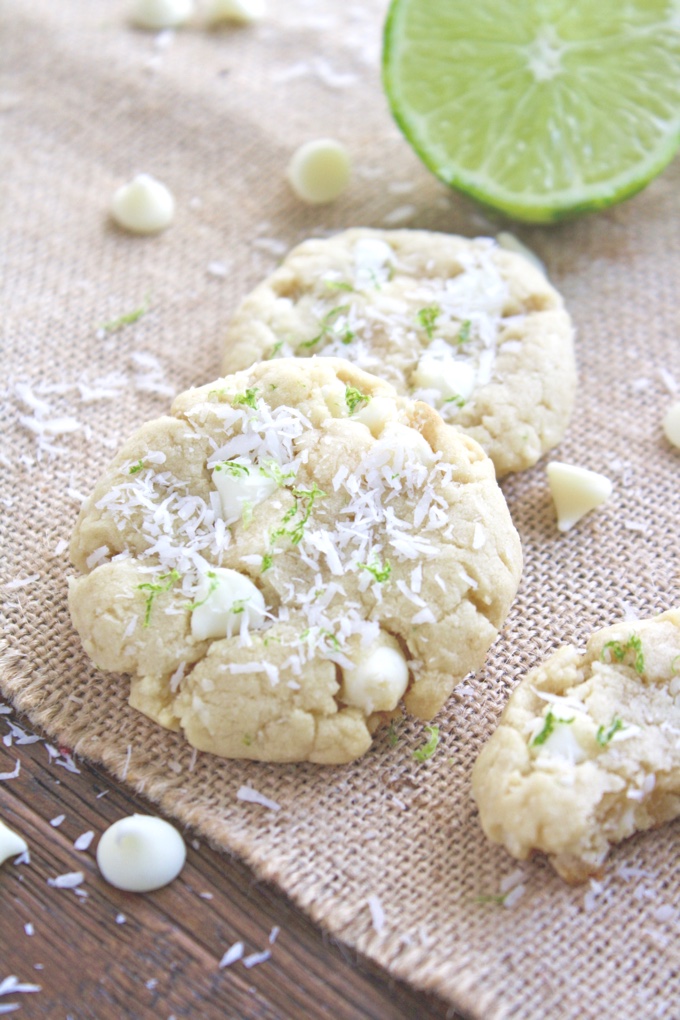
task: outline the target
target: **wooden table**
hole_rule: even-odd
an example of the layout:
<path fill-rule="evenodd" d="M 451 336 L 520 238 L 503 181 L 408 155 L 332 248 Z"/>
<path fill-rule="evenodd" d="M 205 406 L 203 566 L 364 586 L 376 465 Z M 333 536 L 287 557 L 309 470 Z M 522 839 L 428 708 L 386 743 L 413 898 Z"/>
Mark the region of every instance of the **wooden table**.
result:
<path fill-rule="evenodd" d="M 57 766 L 45 747 L 51 741 L 16 713 L 0 714 L 0 773 L 13 772 L 19 760 L 19 776 L 0 783 L 0 818 L 26 839 L 30 849 L 30 865 L 7 862 L 0 867 L 0 983 L 9 975 L 42 988 L 39 992 L 0 995 L 0 1007 L 17 1002 L 16 1020 L 143 1020 L 147 1018 L 207 1020 L 298 1020 L 327 1017 L 333 1020 L 455 1019 L 457 1014 L 440 999 L 415 992 L 328 937 L 305 917 L 282 893 L 256 879 L 244 864 L 184 832 L 189 856 L 180 877 L 164 889 L 145 895 L 124 893 L 106 884 L 99 874 L 94 856 L 99 836 L 110 823 L 133 812 L 158 814 L 154 806 L 122 785 L 100 767 L 76 760 L 77 773 Z M 236 941 L 243 941 L 246 955 L 270 948 L 271 958 L 248 969 L 241 962 L 219 969 L 224 952 Z M 49 886 L 48 879 L 79 870 L 85 874 L 79 891 Z M 73 848 L 77 837 L 92 830 L 94 838 L 85 852 Z M 40 739 L 25 744 L 17 733 L 16 726 Z"/>

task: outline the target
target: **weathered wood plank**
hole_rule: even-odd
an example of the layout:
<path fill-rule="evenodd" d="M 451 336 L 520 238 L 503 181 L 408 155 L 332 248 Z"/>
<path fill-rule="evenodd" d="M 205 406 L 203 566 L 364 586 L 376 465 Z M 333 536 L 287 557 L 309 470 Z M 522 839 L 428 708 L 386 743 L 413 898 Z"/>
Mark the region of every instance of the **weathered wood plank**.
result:
<path fill-rule="evenodd" d="M 26 838 L 31 850 L 31 865 L 4 864 L 0 872 L 0 980 L 10 974 L 42 986 L 40 993 L 4 996 L 0 1003 L 18 1002 L 18 1017 L 37 1020 L 134 1020 L 180 1018 L 259 1020 L 358 1020 L 402 1020 L 424 1018 L 456 1020 L 447 1004 L 394 981 L 343 946 L 334 944 L 276 889 L 255 880 L 245 865 L 187 834 L 188 862 L 180 877 L 168 887 L 146 896 L 123 893 L 100 878 L 94 856 L 98 835 L 117 818 L 133 812 L 156 813 L 156 809 L 98 767 L 78 761 L 79 774 L 51 764 L 43 740 L 32 744 L 0 746 L 0 772 L 11 772 L 17 759 L 21 762 L 19 777 L 0 783 L 0 816 Z M 220 970 L 221 955 L 236 941 L 244 942 L 246 954 L 271 949 L 271 959 L 248 970 L 241 962 Z M 49 887 L 47 879 L 72 871 L 83 871 L 85 899 L 72 890 Z M 88 851 L 75 851 L 73 841 L 89 829 L 96 834 Z M 9 718 L 31 731 L 24 719 L 0 715 L 0 724 Z M 57 828 L 49 821 L 62 814 L 66 817 Z M 272 946 L 269 940 L 274 928 L 281 929 Z"/>

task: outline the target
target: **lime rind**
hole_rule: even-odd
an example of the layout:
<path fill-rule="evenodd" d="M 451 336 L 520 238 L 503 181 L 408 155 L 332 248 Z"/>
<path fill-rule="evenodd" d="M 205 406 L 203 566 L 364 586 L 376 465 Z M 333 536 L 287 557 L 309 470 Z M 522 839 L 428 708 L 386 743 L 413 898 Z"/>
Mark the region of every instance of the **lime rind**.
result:
<path fill-rule="evenodd" d="M 668 14 L 668 5 L 648 0 L 626 5 L 625 22 L 608 0 L 592 12 L 584 3 L 567 4 L 550 0 L 501 5 L 513 16 L 508 24 L 490 17 L 500 6 L 492 0 L 478 0 L 474 6 L 448 0 L 445 6 L 414 0 L 393 0 L 384 29 L 383 82 L 394 119 L 422 161 L 444 182 L 511 218 L 543 224 L 611 206 L 641 191 L 671 160 L 680 146 L 680 14 Z"/>

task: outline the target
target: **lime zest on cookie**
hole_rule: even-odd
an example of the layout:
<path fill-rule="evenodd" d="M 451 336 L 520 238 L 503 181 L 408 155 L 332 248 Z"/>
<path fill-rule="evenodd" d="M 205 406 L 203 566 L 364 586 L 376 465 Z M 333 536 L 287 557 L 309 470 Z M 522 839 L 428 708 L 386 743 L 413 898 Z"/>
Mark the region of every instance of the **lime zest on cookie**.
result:
<path fill-rule="evenodd" d="M 321 341 L 333 336 L 338 336 L 334 328 L 337 323 L 338 316 L 345 315 L 350 311 L 351 305 L 345 304 L 333 308 L 323 316 L 320 322 L 320 331 L 317 336 L 308 341 L 302 342 L 299 346 L 306 349 L 309 349 L 315 346 Z M 351 330 L 347 330 L 340 337 L 343 343 L 348 343 L 354 338 L 354 334 Z"/>
<path fill-rule="evenodd" d="M 246 405 L 254 409 L 257 407 L 257 396 L 258 392 L 257 388 L 248 388 L 244 393 L 236 394 L 232 399 L 232 406 Z"/>
<path fill-rule="evenodd" d="M 433 304 L 422 308 L 417 313 L 417 317 L 418 321 L 426 333 L 430 340 L 433 338 L 436 321 L 441 314 L 441 308 L 438 304 Z"/>
<path fill-rule="evenodd" d="M 545 744 L 548 739 L 553 732 L 557 724 L 570 724 L 574 722 L 574 717 L 567 719 L 559 718 L 549 709 L 545 717 L 542 729 L 535 735 L 531 741 L 531 746 L 539 746 Z"/>
<path fill-rule="evenodd" d="M 634 652 L 634 657 L 633 666 L 637 674 L 642 676 L 645 668 L 645 663 L 641 640 L 638 635 L 632 633 L 627 642 L 623 644 L 619 641 L 610 641 L 605 644 L 602 650 L 601 657 L 602 661 L 607 661 L 611 662 L 612 658 L 619 663 L 623 662 L 628 652 Z"/>
<path fill-rule="evenodd" d="M 370 396 L 363 393 L 358 389 L 349 385 L 346 385 L 345 392 L 345 401 L 350 414 L 350 416 L 354 414 L 359 405 L 367 405 L 370 401 Z"/>
<path fill-rule="evenodd" d="M 611 741 L 617 732 L 625 728 L 625 725 L 619 716 L 614 716 L 609 726 L 600 725 L 597 731 L 596 736 L 597 743 L 602 747 L 606 747 Z"/>
<path fill-rule="evenodd" d="M 387 581 L 391 576 L 392 568 L 389 560 L 385 560 L 382 564 L 377 559 L 371 564 L 361 563 L 357 563 L 358 569 L 368 571 L 373 577 L 376 582 L 383 583 Z"/>
<path fill-rule="evenodd" d="M 169 591 L 180 578 L 181 576 L 178 570 L 174 568 L 169 571 L 159 576 L 159 582 L 167 581 L 163 584 L 156 582 L 147 582 L 137 585 L 137 589 L 149 592 L 146 599 L 146 603 L 144 623 L 144 627 L 148 627 L 150 623 L 150 619 L 153 605 L 155 599 L 158 594 Z"/>

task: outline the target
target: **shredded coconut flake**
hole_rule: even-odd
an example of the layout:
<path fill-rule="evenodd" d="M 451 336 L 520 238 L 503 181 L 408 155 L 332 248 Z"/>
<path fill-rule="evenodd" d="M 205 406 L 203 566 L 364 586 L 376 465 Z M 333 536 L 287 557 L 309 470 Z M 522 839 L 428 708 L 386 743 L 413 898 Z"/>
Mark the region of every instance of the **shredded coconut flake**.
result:
<path fill-rule="evenodd" d="M 267 961 L 271 958 L 271 950 L 265 950 L 258 953 L 251 954 L 243 959 L 244 966 L 249 969 Z"/>
<path fill-rule="evenodd" d="M 14 590 L 28 586 L 39 580 L 41 575 L 37 573 L 23 578 L 18 578 L 6 583 L 4 587 L 8 590 Z"/>
<path fill-rule="evenodd" d="M 88 849 L 94 838 L 94 832 L 90 830 L 80 835 L 74 842 L 74 848 L 79 851 L 85 851 Z"/>
<path fill-rule="evenodd" d="M 17 758 L 14 770 L 11 772 L 6 772 L 0 773 L 0 781 L 5 781 L 13 779 L 18 777 L 20 773 L 21 763 Z"/>
<path fill-rule="evenodd" d="M 47 878 L 47 884 L 53 887 L 63 889 L 74 889 L 81 885 L 84 880 L 84 873 L 79 871 L 64 874 L 51 878 Z"/>
<path fill-rule="evenodd" d="M 266 797 L 253 788 L 245 785 L 240 787 L 236 794 L 237 799 L 252 803 L 258 804 L 267 808 L 273 811 L 279 811 L 281 807 L 278 803 Z"/>
<path fill-rule="evenodd" d="M 40 985 L 20 982 L 16 976 L 11 975 L 0 982 L 0 996 L 11 994 L 23 994 L 40 992 L 42 989 Z"/>
<path fill-rule="evenodd" d="M 522 897 L 526 891 L 526 885 L 522 884 L 516 884 L 503 900 L 503 906 L 509 909 L 515 906 L 515 905 Z"/>
<path fill-rule="evenodd" d="M 235 943 L 226 951 L 218 964 L 219 968 L 224 968 L 236 962 L 242 958 L 244 953 L 244 945 L 241 941 Z"/>
<path fill-rule="evenodd" d="M 372 925 L 374 930 L 377 934 L 381 934 L 385 926 L 385 913 L 381 902 L 378 896 L 374 894 L 368 897 L 366 901 L 370 910 Z"/>

